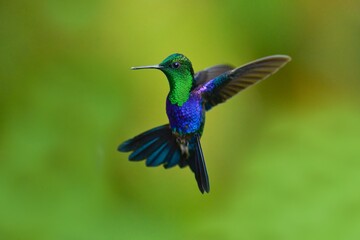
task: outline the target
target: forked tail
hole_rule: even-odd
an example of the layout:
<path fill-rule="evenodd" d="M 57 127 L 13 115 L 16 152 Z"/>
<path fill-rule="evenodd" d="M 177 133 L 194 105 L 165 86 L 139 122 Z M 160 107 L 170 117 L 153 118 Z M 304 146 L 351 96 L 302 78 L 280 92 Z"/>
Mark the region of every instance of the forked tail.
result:
<path fill-rule="evenodd" d="M 119 151 L 124 152 L 132 152 L 129 157 L 129 161 L 140 161 L 146 159 L 146 166 L 154 167 L 163 164 L 165 169 L 179 165 L 181 168 L 189 165 L 191 169 L 195 174 L 199 189 L 202 193 L 210 191 L 208 176 L 204 159 L 200 143 L 200 138 L 197 134 L 189 141 L 189 155 L 187 159 L 185 155 L 181 155 L 181 150 L 176 138 L 172 133 L 169 124 L 167 124 L 152 129 L 138 135 L 122 143 L 118 148 Z"/>

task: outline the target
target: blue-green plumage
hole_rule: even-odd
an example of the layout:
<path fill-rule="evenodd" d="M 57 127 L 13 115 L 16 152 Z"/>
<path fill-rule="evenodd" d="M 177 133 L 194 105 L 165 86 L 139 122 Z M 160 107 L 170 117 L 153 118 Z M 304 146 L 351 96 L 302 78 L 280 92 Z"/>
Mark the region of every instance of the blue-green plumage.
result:
<path fill-rule="evenodd" d="M 173 54 L 166 58 L 163 62 L 157 65 L 131 68 L 134 69 L 143 69 L 152 68 L 161 70 L 166 76 L 169 82 L 170 90 L 166 100 L 166 110 L 170 123 L 145 132 L 131 139 L 126 141 L 119 146 L 118 150 L 124 152 L 132 151 L 128 159 L 132 161 L 138 161 L 146 159 L 146 166 L 157 166 L 163 164 L 164 168 L 169 168 L 178 165 L 182 167 L 189 165 L 191 169 L 195 174 L 199 189 L 202 193 L 209 192 L 210 188 L 206 167 L 200 143 L 200 139 L 203 132 L 205 121 L 205 112 L 220 103 L 224 102 L 242 90 L 273 74 L 290 60 L 289 56 L 279 55 L 270 56 L 255 61 L 235 69 L 228 65 L 217 65 L 194 74 L 191 61 L 181 54 Z"/>

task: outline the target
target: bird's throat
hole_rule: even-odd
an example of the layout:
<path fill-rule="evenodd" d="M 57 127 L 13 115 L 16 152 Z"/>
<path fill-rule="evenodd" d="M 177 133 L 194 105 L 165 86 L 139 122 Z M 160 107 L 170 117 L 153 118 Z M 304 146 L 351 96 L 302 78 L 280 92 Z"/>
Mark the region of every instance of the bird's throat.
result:
<path fill-rule="evenodd" d="M 172 104 L 177 104 L 175 105 L 181 106 L 189 99 L 190 95 L 191 88 L 191 84 L 187 84 L 184 82 L 175 82 L 177 83 L 170 84 L 170 92 L 168 96 L 169 99 Z"/>
<path fill-rule="evenodd" d="M 170 91 L 168 97 L 171 103 L 176 105 L 181 106 L 189 99 L 192 86 L 193 83 L 192 76 L 188 76 L 187 78 L 183 77 L 173 78 L 169 77 Z"/>

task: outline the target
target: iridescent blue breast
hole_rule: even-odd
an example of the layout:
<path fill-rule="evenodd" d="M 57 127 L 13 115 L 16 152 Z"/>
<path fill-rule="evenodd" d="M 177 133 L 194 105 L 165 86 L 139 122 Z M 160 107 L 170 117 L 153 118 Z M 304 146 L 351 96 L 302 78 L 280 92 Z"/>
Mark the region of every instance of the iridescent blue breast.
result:
<path fill-rule="evenodd" d="M 181 106 L 173 104 L 167 99 L 166 104 L 166 109 L 172 131 L 177 133 L 181 135 L 191 134 L 196 132 L 201 134 L 203 129 L 205 118 L 205 108 L 204 108 L 201 96 L 199 94 L 192 92 L 188 100 Z"/>

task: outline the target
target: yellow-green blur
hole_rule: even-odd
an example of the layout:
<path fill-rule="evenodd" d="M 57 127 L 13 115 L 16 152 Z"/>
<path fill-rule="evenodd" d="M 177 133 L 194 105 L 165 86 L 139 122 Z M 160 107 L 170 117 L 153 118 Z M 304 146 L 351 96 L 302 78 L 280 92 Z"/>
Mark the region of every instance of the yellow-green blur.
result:
<path fill-rule="evenodd" d="M 229 1 L 138 1 L 86 0 L 2 1 L 0 5 L 0 240 L 61 240 L 166 239 L 327 240 L 356 240 L 360 238 L 360 25 L 360 1 L 264 1 L 233 0 Z M 220 63 L 228 63 L 237 66 L 267 55 L 286 54 L 293 58 L 286 67 L 263 82 L 246 90 L 208 113 L 202 143 L 212 186 L 210 194 L 200 195 L 190 169 L 146 168 L 144 163 L 129 162 L 126 154 L 115 151 L 119 143 L 141 132 L 166 123 L 165 100 L 169 87 L 165 76 L 159 71 L 131 71 L 129 67 L 159 63 L 165 57 L 174 52 L 181 52 L 191 59 L 195 71 Z"/>

